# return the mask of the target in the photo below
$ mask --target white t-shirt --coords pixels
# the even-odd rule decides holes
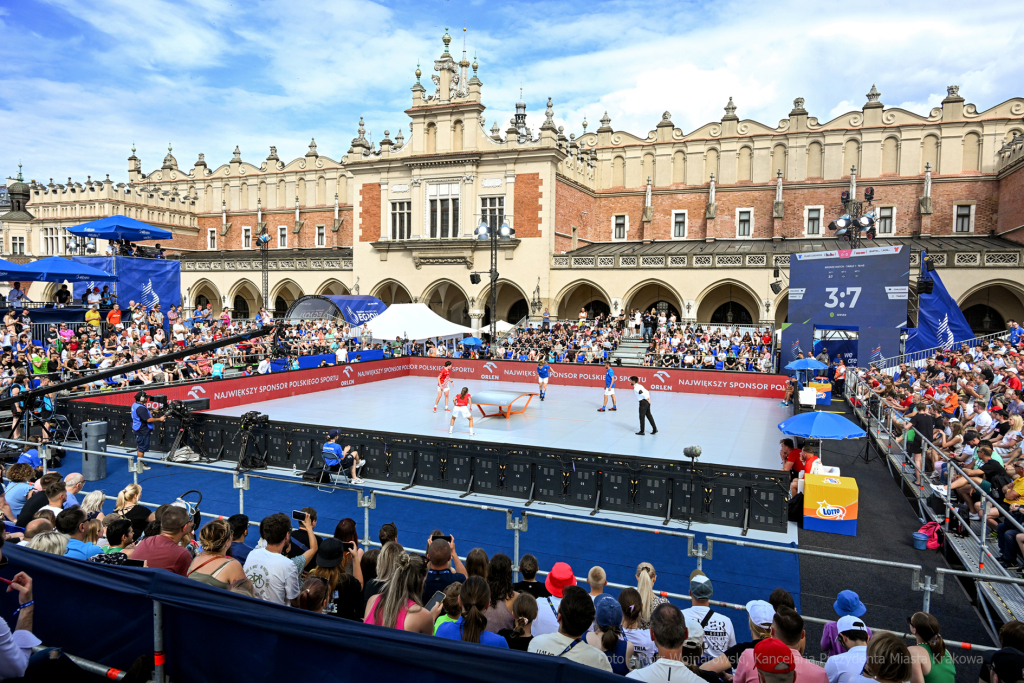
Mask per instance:
[[[556,632],[546,634],[542,636],[536,636],[531,640],[527,652],[565,658],[578,663],[611,672],[611,666],[605,653],[583,641],[577,643],[565,652],[566,648],[573,644],[573,639],[568,636]]]
[[[531,626],[531,633],[536,636],[558,632],[557,612],[561,599],[556,597],[546,597],[537,600],[538,610],[538,615]]]
[[[683,663],[676,660],[660,659],[649,666],[632,671],[625,678],[651,683],[703,683],[703,679],[692,671]]]
[[[270,371],[271,365],[269,359],[264,358],[260,362],[256,371],[260,374],[266,374]]]
[[[715,613],[704,627],[705,643],[705,656],[712,658],[720,656],[729,648],[737,644],[733,624],[729,618],[715,611]],[[702,623],[710,608],[706,606],[694,606],[682,611],[684,615]]]
[[[654,658],[657,649],[651,638],[649,629],[635,629],[623,628],[623,633],[625,638],[628,642],[633,644],[634,652],[640,659],[642,666],[648,666]]]
[[[272,553],[263,548],[258,548],[250,552],[244,566],[244,572],[253,584],[255,597],[279,604],[285,604],[299,595],[301,587],[299,570],[295,562],[279,553]]]
[[[636,383],[633,388],[638,397],[639,400],[650,400],[650,395],[647,389],[640,384]]]
[[[825,670],[830,683],[850,683],[861,674],[866,661],[866,646],[856,646],[846,652],[829,657],[825,664]]]
[[[990,427],[993,421],[992,416],[987,411],[983,411],[974,415],[973,421],[975,425],[980,431],[984,431]]]

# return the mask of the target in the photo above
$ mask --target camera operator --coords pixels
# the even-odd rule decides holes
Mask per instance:
[[[138,462],[142,464],[143,471],[151,469],[143,461],[144,455],[150,446],[150,438],[154,422],[162,422],[166,421],[166,416],[153,417],[144,402],[149,398],[143,390],[135,394],[135,401],[131,408],[132,426],[136,441]]]
[[[353,450],[351,446],[342,447],[337,441],[341,431],[337,429],[331,429],[328,433],[328,439],[323,448],[323,454],[325,469],[334,473],[340,468],[350,472],[350,481],[354,484],[361,484],[365,481],[357,477],[357,470],[360,460],[358,452]]]

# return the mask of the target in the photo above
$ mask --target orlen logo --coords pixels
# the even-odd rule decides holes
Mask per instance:
[[[819,501],[815,516],[822,519],[833,520],[845,520],[846,510],[845,506],[830,505],[825,501]]]
[[[664,371],[659,371],[655,373],[654,372],[654,376],[658,378],[663,383],[670,381],[670,374]]]
[[[200,386],[194,386],[186,393],[195,400],[200,398],[199,394],[203,394],[207,393],[204,387]]]
[[[483,366],[486,371],[490,373],[496,372],[497,367],[495,363],[491,362],[486,362]],[[498,375],[490,374],[481,374],[481,379],[490,380],[500,380],[500,377]]]
[[[353,371],[351,367],[352,366],[346,366],[343,371],[346,377],[349,377]]]

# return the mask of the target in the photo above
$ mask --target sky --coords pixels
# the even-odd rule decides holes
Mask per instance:
[[[124,182],[133,143],[147,173],[159,167],[170,143],[181,168],[190,169],[200,152],[213,168],[228,161],[237,144],[244,159],[259,165],[275,144],[283,161],[303,156],[314,137],[320,154],[338,160],[347,152],[362,115],[372,141],[407,127],[417,61],[427,84],[447,26],[457,60],[465,43],[470,61],[477,57],[488,129],[496,119],[505,128],[522,88],[531,127],[540,127],[547,98],[553,99],[556,123],[579,135],[585,117],[593,131],[606,110],[614,128],[645,137],[667,110],[684,134],[720,117],[730,96],[740,117],[774,126],[787,116],[797,96],[821,122],[862,106],[873,83],[885,104],[925,114],[945,96],[948,84],[960,84],[960,94],[983,110],[1024,93],[1024,17],[1018,1],[840,2],[624,2],[487,2],[480,0],[277,2],[266,0],[0,0],[0,177],[14,176],[21,161],[26,179],[84,182],[87,175]]]

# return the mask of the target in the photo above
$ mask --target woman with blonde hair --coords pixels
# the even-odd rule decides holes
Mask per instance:
[[[423,586],[427,575],[427,565],[419,555],[411,557],[407,554],[403,553],[398,556],[395,569],[381,593],[368,600],[364,616],[364,623],[431,635],[434,631],[434,623],[442,608],[442,603],[438,602],[432,611],[425,610],[422,601]]]
[[[911,656],[908,648],[899,636],[890,632],[882,632],[876,634],[869,640],[865,665],[861,676],[882,683],[905,683],[911,679],[912,673]]]
[[[81,508],[87,515],[90,520],[96,519],[102,521],[104,517],[102,509],[106,499],[103,491],[96,490],[91,492],[84,497],[81,504]]]
[[[215,519],[203,526],[199,534],[202,551],[193,560],[187,572],[187,577],[204,584],[228,590],[234,581],[246,578],[242,565],[235,559],[226,555],[233,541],[230,524],[225,519]]]
[[[916,638],[916,644],[909,648],[912,666],[911,683],[954,683],[956,675],[953,659],[940,634],[940,624],[934,615],[923,612],[917,612],[909,620],[910,631]]]
[[[66,554],[68,537],[55,531],[41,533],[35,536],[28,542],[27,547],[46,553],[62,556]]]
[[[642,599],[642,608],[637,628],[644,629],[650,629],[650,621],[653,610],[659,605],[669,601],[667,599],[654,593],[653,586],[656,580],[656,573],[652,564],[643,562],[638,565],[636,573],[637,583],[637,589]]]
[[[142,489],[139,485],[133,483],[125,487],[117,496],[114,512],[118,513],[132,522],[135,538],[138,539],[142,537],[153,511],[140,503]]]

